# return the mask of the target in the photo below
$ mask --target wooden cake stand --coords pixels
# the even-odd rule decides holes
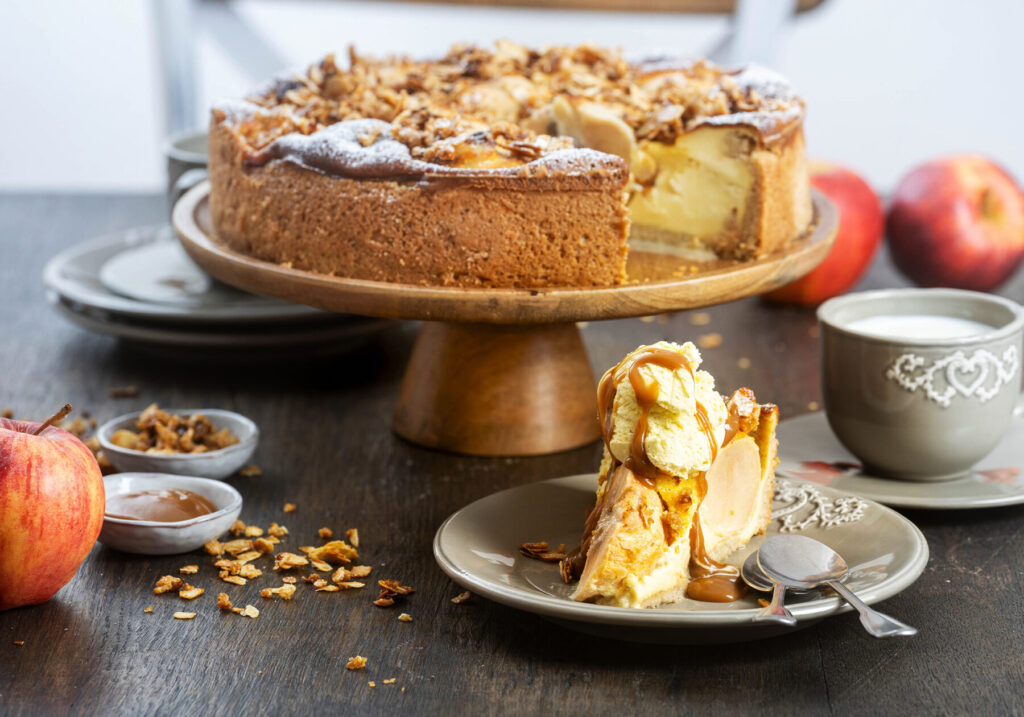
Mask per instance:
[[[473,455],[539,455],[577,447],[599,438],[594,377],[576,322],[634,317],[709,306],[765,292],[801,277],[825,258],[838,228],[837,211],[825,197],[812,189],[815,219],[811,230],[774,255],[751,262],[694,262],[659,249],[630,248],[627,284],[602,288],[523,290],[419,286],[342,278],[288,268],[239,253],[217,242],[208,207],[209,184],[204,182],[186,193],[175,206],[172,221],[186,251],[200,267],[222,282],[251,292],[337,312],[424,321],[405,374],[393,421],[394,432],[416,444]]]

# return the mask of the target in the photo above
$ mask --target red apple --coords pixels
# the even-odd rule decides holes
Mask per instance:
[[[90,450],[74,435],[53,426],[47,426],[37,435],[33,434],[42,424],[0,418],[0,610],[45,602],[71,580],[93,546],[101,530],[105,504],[104,488],[100,469]]]
[[[884,222],[884,216],[881,203],[872,188],[859,176],[849,169],[822,162],[811,162],[811,184],[832,200],[838,210],[840,219],[838,232],[833,246],[825,260],[807,275],[766,295],[770,301],[811,306],[819,304],[852,288],[868,267],[881,239]]]
[[[995,163],[981,156],[967,155],[934,160],[914,169],[901,180],[894,194],[887,221],[887,230],[892,257],[897,267],[910,279],[921,286],[941,286],[987,291],[997,287],[1013,274],[1024,256],[1024,195],[1011,176]]]

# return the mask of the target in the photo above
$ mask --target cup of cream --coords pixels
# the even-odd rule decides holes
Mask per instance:
[[[1021,390],[1021,357],[1024,310],[1014,301],[984,293],[947,289],[894,289],[850,294],[827,301],[818,310],[822,341],[822,375],[824,406],[830,426],[843,445],[862,461],[865,471],[873,475],[916,481],[941,481],[961,476],[995,447],[1008,429]]]

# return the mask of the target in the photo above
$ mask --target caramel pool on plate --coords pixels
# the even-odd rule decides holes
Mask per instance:
[[[159,489],[113,495],[107,500],[105,514],[108,517],[131,520],[162,522],[179,522],[199,517],[216,511],[217,507],[208,499],[191,491],[180,489]]]

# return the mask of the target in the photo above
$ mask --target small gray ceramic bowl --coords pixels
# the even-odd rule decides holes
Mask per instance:
[[[106,456],[119,472],[158,472],[200,477],[220,480],[229,477],[248,463],[256,449],[259,439],[259,430],[254,422],[242,415],[229,411],[217,409],[163,409],[170,413],[185,415],[200,413],[207,417],[215,429],[227,428],[239,438],[239,442],[229,447],[203,453],[185,454],[154,454],[123,448],[111,443],[110,438],[120,428],[134,431],[139,412],[123,415],[102,425],[97,432],[97,436]]]
[[[861,460],[870,474],[917,481],[936,481],[959,477],[990,452],[1008,429],[1020,391],[1020,365],[1024,311],[1018,303],[985,293],[945,289],[899,289],[849,294],[826,302],[817,310],[822,329],[822,377],[825,411],[831,428],[846,448]],[[920,337],[931,317],[953,318],[990,326],[972,334],[948,338]],[[913,322],[904,324],[900,336],[879,336],[851,324],[861,320],[896,315],[915,317]]]
[[[125,552],[152,555],[163,555],[189,552],[227,532],[232,523],[238,518],[242,505],[242,496],[231,486],[220,481],[205,478],[156,473],[120,473],[103,477],[107,499],[120,494],[173,488],[191,491],[208,499],[219,509],[215,512],[185,521],[165,522],[130,520],[105,516],[99,539],[105,546]]]

